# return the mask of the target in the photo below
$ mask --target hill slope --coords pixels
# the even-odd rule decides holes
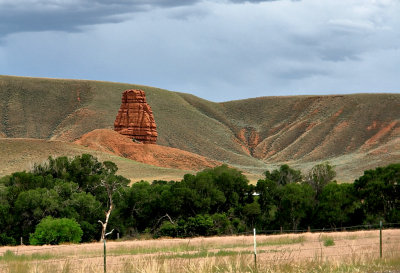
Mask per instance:
[[[400,160],[400,94],[362,94],[338,96],[316,96],[266,97],[220,103],[214,103],[188,94],[168,91],[156,88],[129,84],[89,81],[47,79],[0,76],[0,136],[13,138],[20,137],[38,138],[51,140],[74,141],[92,130],[101,128],[112,129],[114,120],[120,105],[121,93],[127,88],[139,88],[144,90],[155,117],[159,136],[158,144],[192,152],[216,160],[225,162],[251,172],[260,173],[269,167],[285,163],[289,163],[305,169],[317,162],[328,160],[338,165],[338,172],[342,171],[347,174],[340,179],[349,180],[359,175],[365,168]]]
[[[220,163],[196,154],[174,148],[152,144],[143,144],[135,143],[129,138],[113,130],[107,129],[97,129],[84,135],[79,139],[75,143],[89,148],[95,150],[103,152],[110,153],[123,157],[147,164],[156,166],[176,169],[201,171],[206,168],[212,168],[222,164]]]
[[[108,160],[116,163],[119,169],[117,173],[124,176],[135,182],[142,180],[152,181],[154,179],[167,180],[181,180],[184,174],[194,172],[185,170],[158,167],[146,164],[108,153],[93,150],[80,145],[58,141],[45,140],[39,139],[20,139],[0,138],[0,177],[15,172],[23,170],[30,170],[35,163],[41,163],[47,160],[49,156],[57,157],[58,156],[73,156],[80,155],[84,153],[90,153],[97,157],[100,161],[104,161]]]

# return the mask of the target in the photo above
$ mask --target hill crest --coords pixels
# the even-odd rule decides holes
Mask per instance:
[[[316,96],[264,97],[219,103],[211,102],[189,94],[175,92],[139,85],[79,80],[61,80],[0,76],[0,136],[15,138],[38,138],[71,142],[96,129],[112,129],[114,120],[119,108],[122,92],[127,89],[141,89],[145,91],[147,99],[153,111],[159,134],[157,144],[187,151],[218,161],[230,164],[248,172],[259,173],[283,163],[288,163],[305,170],[315,163],[328,160],[334,163],[347,174],[342,179],[348,181],[361,174],[363,169],[400,160],[399,150],[400,132],[400,94],[363,94]]]

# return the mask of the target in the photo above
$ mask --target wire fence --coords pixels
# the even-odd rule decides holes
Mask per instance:
[[[259,264],[303,261],[312,260],[318,261],[356,259],[376,259],[390,257],[400,257],[400,223],[391,223],[383,225],[363,225],[330,229],[284,230],[257,230],[256,235],[251,232],[239,233],[229,237],[222,237],[152,240],[147,242],[141,241],[124,241],[95,244],[66,245],[52,246],[26,246],[0,247],[0,272],[13,272],[12,268],[20,263],[32,268],[36,268],[36,272],[92,272],[118,272],[123,267],[131,267],[139,264],[156,263],[180,260],[201,259],[236,256],[249,257],[249,264],[253,262]],[[107,245],[107,256],[104,250]]]

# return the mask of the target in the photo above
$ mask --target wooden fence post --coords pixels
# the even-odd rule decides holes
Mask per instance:
[[[380,221],[380,258],[382,258],[382,221]]]
[[[107,240],[103,239],[104,245],[104,273],[106,273],[106,241]]]
[[[256,230],[254,227],[253,231],[254,235],[254,261],[255,269],[257,272],[257,257],[256,242]]]

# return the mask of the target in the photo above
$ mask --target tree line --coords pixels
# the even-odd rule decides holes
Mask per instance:
[[[62,157],[50,158],[45,163],[35,165],[31,171],[16,172],[0,179],[0,245],[14,245],[22,238],[25,243],[38,244],[67,242],[88,242],[98,240],[108,234],[108,238],[116,238],[118,232],[121,237],[128,237],[146,234],[156,237],[162,236],[181,237],[235,234],[248,231],[255,227],[260,230],[274,230],[280,228],[294,230],[313,228],[339,228],[345,226],[364,224],[375,224],[380,220],[390,223],[400,223],[400,163],[365,171],[363,175],[352,183],[338,183],[334,180],[336,173],[333,167],[328,163],[317,164],[306,175],[286,165],[271,171],[266,171],[263,179],[253,186],[241,172],[226,165],[204,170],[195,174],[186,174],[181,181],[142,181],[129,185],[129,180],[116,174],[118,167],[110,161],[100,162],[92,155],[85,154],[72,158]]]

